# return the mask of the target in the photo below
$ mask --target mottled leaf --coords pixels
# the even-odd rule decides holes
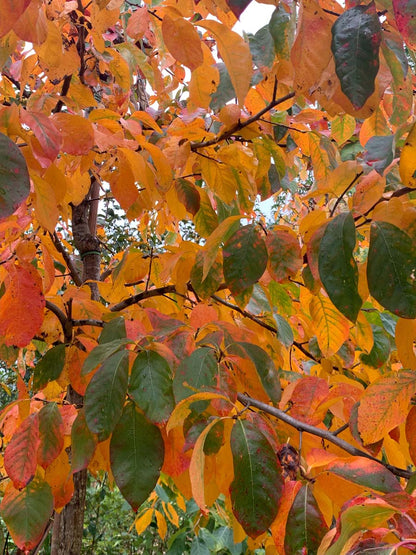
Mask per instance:
[[[128,353],[126,350],[117,352],[105,360],[105,361],[94,375],[86,390],[84,403],[86,420],[89,428],[92,432],[98,434],[100,441],[106,439],[111,433],[121,415],[127,391],[128,379]]]
[[[343,343],[347,340],[349,332],[349,322],[335,307],[327,297],[321,295],[312,298],[310,302],[310,311],[319,346],[324,356],[330,356],[338,351],[341,347]]]
[[[27,485],[33,478],[35,474],[37,463],[37,452],[39,444],[39,423],[38,414],[35,413],[28,416],[20,425],[5,449],[4,458],[4,466],[7,473],[16,488],[20,489]]]
[[[416,49],[416,20],[415,16],[416,8],[416,0],[392,0],[392,4],[397,26],[404,39],[408,46],[412,49]]]
[[[403,491],[396,477],[384,466],[380,463],[361,457],[351,457],[343,460],[337,460],[331,463],[327,466],[327,470],[347,480],[363,486],[380,492],[387,493],[398,491]]]
[[[238,419],[234,425],[231,435],[231,447],[233,456],[234,474],[234,479],[230,487],[231,499],[234,513],[237,519],[249,536],[256,537],[267,530],[277,514],[283,486],[283,480],[280,467],[277,461],[276,454],[265,435],[250,421]]]
[[[381,39],[381,26],[374,4],[354,6],[342,13],[336,20],[332,28],[332,40],[331,47],[335,60],[336,72],[341,84],[342,90],[357,110],[363,106],[375,89],[375,80],[379,67],[379,50]]]
[[[129,388],[129,394],[141,410],[142,409],[149,420],[156,423],[166,422],[170,415],[174,407],[174,399],[172,385],[172,373],[168,363],[162,356],[155,352],[150,350],[142,350],[136,357],[133,364],[131,372]]]
[[[416,244],[407,233],[390,223],[381,221],[374,221],[371,226],[369,254],[368,252],[367,274],[368,284],[371,295],[386,309],[403,318],[416,318],[416,277],[415,273],[416,263]]]
[[[37,391],[44,388],[49,382],[58,379],[62,372],[65,362],[65,344],[60,344],[53,347],[46,352],[35,366],[33,381],[33,389]]]
[[[58,456],[62,450],[64,445],[64,423],[57,404],[50,402],[45,405],[38,413],[39,423],[39,434],[40,444],[38,449],[37,460],[38,464],[45,468],[47,468]]]
[[[261,233],[256,225],[250,224],[240,228],[225,244],[223,250],[224,261],[223,262],[224,276],[226,283],[233,295],[237,295],[245,290],[258,281],[265,271],[267,263],[267,249]]]
[[[288,555],[302,555],[305,553],[316,553],[323,537],[327,531],[327,526],[317,503],[312,492],[311,486],[309,484],[302,486],[297,494],[288,515],[286,527],[285,544],[285,553]]]
[[[71,468],[73,473],[77,472],[87,467],[94,453],[96,445],[96,441],[86,422],[84,410],[80,410],[71,428]]]
[[[173,382],[173,389],[176,402],[180,401],[199,391],[215,390],[216,381],[215,378],[218,372],[218,362],[215,356],[214,350],[205,346],[194,351],[187,357],[182,360],[176,370]]]
[[[293,277],[302,268],[302,261],[301,250],[298,238],[292,229],[286,226],[275,226],[268,231],[266,238],[266,242],[269,260],[268,261],[268,266],[270,273],[275,280],[280,282],[286,279],[290,276]]]
[[[121,417],[116,426],[110,442],[110,451],[111,469],[116,483],[122,494],[132,507],[134,511],[145,501],[156,485],[164,459],[164,445],[160,430],[140,413],[133,403],[128,403],[124,408]]]

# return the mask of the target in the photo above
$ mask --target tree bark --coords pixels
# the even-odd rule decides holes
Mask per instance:
[[[83,282],[91,280],[100,281],[100,243],[96,235],[96,226],[98,206],[99,185],[96,180],[92,180],[89,193],[80,205],[72,207],[72,229],[75,246],[79,252],[83,263],[83,273],[82,278]],[[81,553],[83,533],[84,516],[87,481],[87,469],[73,474],[74,492],[72,499],[63,509],[61,513],[55,513],[52,532],[51,555],[77,555]],[[69,385],[66,398],[72,404],[79,408],[83,406],[83,397]],[[89,283],[92,300],[99,300],[99,295],[97,283]]]

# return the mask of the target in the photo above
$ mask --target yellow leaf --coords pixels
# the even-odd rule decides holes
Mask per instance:
[[[336,353],[347,339],[349,334],[349,322],[335,307],[328,298],[322,295],[319,295],[312,298],[310,304],[310,312],[312,319],[312,324],[315,331],[320,349],[325,357],[330,356]]]
[[[158,189],[162,192],[166,192],[170,187],[172,183],[173,179],[172,169],[162,151],[157,147],[149,143],[145,143],[144,147],[151,156],[156,172],[156,184],[158,185]]]
[[[404,319],[399,319],[396,325],[395,335],[395,339],[399,358],[404,368],[416,370],[416,357],[413,345],[416,340],[416,320]]]
[[[191,69],[192,71],[202,65],[204,57],[201,46],[201,41],[195,28],[190,22],[185,19],[180,17],[173,19],[169,16],[165,14],[162,24],[162,28],[163,38],[168,49],[175,59]]]
[[[162,130],[156,122],[150,115],[143,111],[135,111],[132,115],[131,113],[130,119],[134,119],[140,121],[149,127],[161,134],[163,134]]]
[[[354,117],[348,114],[343,114],[341,115],[336,115],[331,121],[331,138],[335,140],[340,146],[347,141],[353,134],[356,126],[356,121]]]
[[[189,103],[196,107],[208,109],[211,100],[211,96],[217,89],[219,82],[219,72],[215,65],[215,61],[210,50],[206,44],[202,43],[203,60],[203,64],[201,65],[193,71],[189,85]]]
[[[405,144],[401,152],[399,168],[400,175],[403,185],[412,188],[416,188],[416,124],[414,124],[408,136]]]
[[[210,20],[197,23],[198,25],[206,29],[215,37],[221,58],[223,59],[226,66],[239,103],[242,106],[250,86],[252,71],[252,59],[249,47],[242,37],[219,22]]]
[[[211,392],[201,392],[190,396],[184,399],[177,404],[168,421],[166,428],[167,434],[174,428],[178,426],[182,426],[186,417],[191,413],[190,405],[197,401],[202,401],[215,399],[224,400],[228,401],[231,404],[230,400],[223,395],[217,393]]]
[[[46,181],[36,174],[32,174],[32,178],[34,185],[36,195],[35,200],[35,208],[36,216],[40,224],[46,229],[52,233],[58,220],[59,214],[56,200],[53,187]]]
[[[159,536],[160,536],[162,540],[164,540],[166,536],[167,532],[167,525],[166,520],[162,513],[156,509],[155,513],[157,524]]]
[[[222,162],[219,162],[211,158],[204,158],[206,157],[200,159],[201,173],[204,180],[212,191],[218,195],[225,203],[230,204],[232,203],[236,196],[236,189],[237,185],[235,176],[232,169],[229,165]]]
[[[141,535],[151,523],[153,515],[153,509],[151,508],[149,509],[148,509],[140,516],[135,520],[135,527],[138,535]]]

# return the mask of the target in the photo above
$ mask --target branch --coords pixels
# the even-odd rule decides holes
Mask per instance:
[[[414,473],[407,470],[399,468],[379,460],[364,451],[355,447],[344,440],[338,437],[331,432],[300,421],[294,418],[281,410],[254,399],[244,394],[238,393],[237,398],[241,403],[247,407],[251,406],[273,416],[281,421],[285,422],[299,431],[306,432],[328,441],[332,443],[353,456],[361,456],[376,462],[382,465],[395,475],[406,479],[410,479]]]
[[[60,95],[60,99],[57,103],[55,107],[52,111],[53,114],[60,112],[64,104],[62,97],[65,97],[68,92],[71,83],[72,75],[73,74],[70,74],[65,76],[61,90]]]
[[[79,319],[77,320],[72,320],[72,325],[75,326],[87,326],[104,327],[105,323],[104,321],[92,319]]]
[[[397,190],[388,197],[382,197],[376,201],[372,207],[368,209],[365,213],[355,217],[354,220],[356,221],[360,219],[361,218],[366,218],[367,215],[379,204],[383,202],[387,202],[392,198],[398,198],[407,194],[414,193],[416,190],[408,187],[404,187],[402,188]]]
[[[78,286],[82,286],[82,280],[69,254],[63,245],[55,231],[53,234],[50,233],[51,238],[57,250],[63,257],[68,269],[71,276],[74,282]]]
[[[191,150],[195,152],[199,149],[217,144],[222,141],[230,138],[237,132],[257,121],[265,114],[271,110],[276,106],[285,102],[295,96],[295,92],[292,92],[278,99],[275,98],[275,92],[273,95],[273,100],[263,109],[256,114],[244,121],[243,122],[239,121],[227,131],[225,131],[213,139],[205,142],[204,141],[193,143],[191,143]]]
[[[111,312],[117,312],[124,309],[145,299],[157,296],[162,296],[168,293],[177,293],[176,289],[174,285],[169,285],[163,287],[147,290],[132,296],[114,305],[110,309]]]
[[[45,305],[46,309],[50,310],[54,314],[55,314],[59,321],[62,327],[64,333],[65,341],[66,342],[72,341],[72,322],[58,306],[47,300],[46,299]]]
[[[362,171],[360,172],[359,172],[344,190],[341,194],[337,199],[331,211],[330,212],[330,216],[331,218],[334,214],[336,209],[341,201],[343,197],[353,186],[359,178],[362,174],[363,176],[363,171]]]

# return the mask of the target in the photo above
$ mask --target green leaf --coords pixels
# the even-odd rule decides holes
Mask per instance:
[[[375,80],[379,67],[379,50],[381,39],[381,27],[373,2],[368,5],[359,5],[348,9],[339,16],[332,27],[332,38],[331,49],[335,59],[336,72],[341,84],[341,89],[351,102],[356,110],[360,109],[375,90]]]
[[[327,531],[327,526],[311,490],[311,486],[306,483],[299,491],[296,496],[287,518],[285,541],[285,553],[288,555],[303,555],[303,553],[316,553],[323,537]]]
[[[269,31],[273,39],[275,52],[279,58],[288,59],[290,54],[290,36],[293,32],[293,24],[291,21],[291,17],[290,12],[286,10],[282,4],[279,4],[276,8],[271,17],[269,24]]]
[[[38,412],[39,422],[39,431],[40,443],[37,455],[37,463],[46,469],[58,456],[62,450],[64,445],[64,425],[62,417],[58,407],[56,403],[48,403]]]
[[[93,349],[85,360],[81,371],[81,375],[85,375],[89,373],[124,346],[130,342],[124,337],[119,338],[115,339],[108,342],[104,341],[97,346]]]
[[[128,353],[126,350],[117,352],[105,360],[105,361],[94,375],[86,390],[84,404],[86,420],[89,428],[92,432],[98,434],[100,442],[108,438],[121,415],[127,391],[128,379]]]
[[[49,382],[58,379],[63,369],[65,362],[65,344],[59,344],[47,351],[39,361],[35,367],[33,381],[33,389],[37,391],[44,388]]]
[[[46,483],[34,479],[30,484],[20,491],[10,487],[6,491],[1,504],[0,513],[6,524],[14,541],[19,548],[25,552],[27,552],[35,547],[41,539],[53,510],[53,498],[50,486]]]
[[[412,319],[416,317],[416,277],[415,273],[416,263],[416,243],[403,230],[388,222],[377,221],[372,223],[371,228],[367,268],[367,277],[370,294],[385,308],[400,317]]]
[[[284,318],[278,314],[274,313],[273,316],[275,320],[277,327],[277,335],[278,339],[282,342],[284,346],[288,348],[293,344],[294,338],[292,329],[288,322]]]
[[[79,411],[71,429],[71,468],[73,473],[77,472],[87,467],[94,453],[96,445],[96,441],[93,434],[89,429],[86,422],[84,409]]]
[[[220,80],[219,84],[215,92],[211,96],[210,108],[215,112],[219,110],[224,106],[231,100],[236,97],[236,93],[232,84],[230,76],[226,67],[224,63],[221,62],[215,65],[219,72]]]
[[[364,158],[367,164],[377,171],[381,175],[383,175],[386,168],[391,164],[393,160],[395,147],[394,142],[394,134],[389,136],[375,136],[370,138],[365,145],[366,151],[364,155]]]
[[[175,399],[177,403],[199,391],[211,391],[216,389],[216,377],[218,373],[218,363],[213,349],[205,346],[194,351],[187,357],[183,359],[176,370],[173,382],[173,388]]]
[[[170,415],[174,407],[174,401],[172,385],[172,373],[168,363],[162,356],[155,352],[150,350],[144,350],[138,354],[133,364],[130,377],[129,392],[132,398],[141,410],[142,409],[149,420],[156,423],[166,422]]]
[[[283,479],[276,455],[270,443],[260,430],[251,421],[238,419],[235,423],[231,433],[231,445],[234,469],[234,479],[230,487],[230,491],[233,511],[238,521],[249,536],[256,537],[267,530],[277,515],[283,484]]]
[[[156,485],[164,459],[164,445],[160,430],[146,419],[144,415],[139,412],[133,403],[128,403],[124,408],[121,417],[116,426],[110,442],[110,454],[111,468],[115,481],[123,496],[129,503],[135,511],[145,501]]]
[[[115,340],[122,340],[126,338],[126,330],[124,317],[119,317],[115,318],[105,324],[103,329],[100,335],[99,342],[101,344],[109,343]]]
[[[240,228],[225,244],[223,250],[223,261],[224,277],[227,285],[233,295],[237,295],[241,293],[258,281],[265,271],[267,263],[267,250],[266,245],[257,226],[253,224],[249,224]]]
[[[373,335],[374,341],[373,346],[369,354],[364,353],[360,354],[360,360],[365,364],[372,367],[376,368],[380,368],[389,358],[391,349],[390,342],[383,329],[378,326],[372,326]]]
[[[195,263],[192,268],[191,273],[191,284],[198,296],[203,299],[207,299],[218,290],[219,285],[222,283],[223,279],[222,265],[220,260],[217,258],[213,263],[204,280],[203,277],[203,270],[205,258],[205,255],[203,251],[199,251],[196,256]]]
[[[260,347],[254,344],[246,342],[239,342],[232,345],[229,351],[245,358],[249,358],[253,363],[255,367],[264,388],[273,403],[279,403],[281,396],[281,386],[279,376],[273,361],[267,353]],[[242,348],[243,353],[239,352]]]
[[[356,263],[352,255],[356,240],[354,221],[350,212],[340,214],[328,223],[319,246],[319,273],[321,281],[332,302],[338,310],[354,323],[361,307],[362,301],[358,293],[358,272]]]
[[[273,38],[270,32],[269,26],[265,26],[257,31],[255,35],[248,35],[250,51],[252,55],[254,64],[260,69],[265,68],[271,68],[273,64],[275,55]]]
[[[25,159],[20,150],[6,135],[0,132],[0,219],[10,216],[28,196],[30,191],[30,184],[29,175]]]

